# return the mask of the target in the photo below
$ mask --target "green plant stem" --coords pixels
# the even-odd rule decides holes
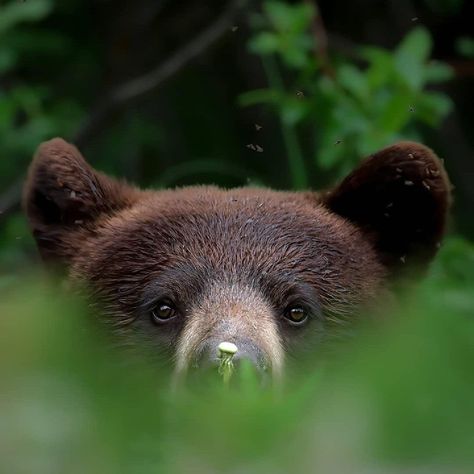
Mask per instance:
[[[286,123],[283,118],[280,112],[280,123],[283,137],[287,153],[288,161],[291,177],[292,187],[295,189],[303,189],[308,187],[308,180],[304,160],[298,140],[295,127]],[[269,87],[283,94],[285,93],[285,88],[275,58],[270,56],[263,56],[262,59],[265,71],[268,79]]]

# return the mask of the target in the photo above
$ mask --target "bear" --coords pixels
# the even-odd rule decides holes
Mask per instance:
[[[96,171],[87,163],[76,147],[58,137],[40,145],[31,164],[24,188],[23,205],[41,256],[46,263],[64,268],[72,285],[85,289],[99,316],[120,337],[147,348],[173,364],[175,373],[182,377],[195,368],[216,366],[219,360],[218,348],[222,342],[230,343],[236,350],[234,361],[246,360],[270,378],[281,378],[287,359],[302,346],[316,344],[332,326],[354,320],[370,308],[388,305],[395,283],[424,272],[437,251],[444,233],[451,199],[449,179],[441,161],[432,150],[421,144],[405,141],[389,146],[361,161],[349,175],[334,187],[320,191],[285,191],[248,187],[225,189],[214,186],[195,186],[162,190],[144,190]]]

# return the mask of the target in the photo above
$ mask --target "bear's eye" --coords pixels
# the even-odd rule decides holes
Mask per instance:
[[[158,303],[156,307],[151,311],[151,315],[154,322],[158,324],[162,324],[167,322],[175,318],[177,314],[176,308],[169,302],[163,301]]]
[[[290,324],[294,326],[300,326],[306,323],[308,319],[308,314],[306,309],[301,306],[291,306],[285,311],[284,315]]]

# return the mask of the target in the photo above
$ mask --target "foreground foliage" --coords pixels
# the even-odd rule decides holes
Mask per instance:
[[[0,304],[0,425],[0,456],[3,472],[67,473],[168,472],[404,472],[402,466],[413,472],[470,472],[474,464],[474,404],[474,374],[471,367],[474,359],[474,249],[464,241],[450,238],[427,279],[412,293],[405,296],[401,308],[381,323],[360,328],[357,338],[329,356],[298,361],[299,370],[293,370],[281,392],[260,391],[250,373],[242,372],[238,391],[211,380],[187,390],[171,391],[165,374],[139,360],[125,360],[88,319],[80,305],[59,297],[57,290],[39,283],[39,278],[7,288],[12,297],[4,295]]]

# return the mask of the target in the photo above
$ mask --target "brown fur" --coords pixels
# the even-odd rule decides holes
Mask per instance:
[[[211,346],[211,354],[221,340],[235,341],[250,348],[249,357],[279,373],[283,364],[283,353],[294,349],[305,335],[321,333],[327,322],[346,319],[386,295],[389,276],[400,273],[399,265],[424,267],[435,253],[444,230],[449,200],[449,183],[440,162],[428,148],[411,142],[397,144],[370,157],[336,188],[321,194],[310,192],[298,193],[249,188],[225,190],[209,185],[162,191],[142,191],[93,171],[74,147],[57,138],[40,146],[30,170],[24,193],[24,206],[43,258],[66,264],[72,280],[87,283],[100,312],[124,334],[140,334],[140,340],[175,358],[180,370],[193,363]],[[162,298],[172,299],[180,315],[171,323],[156,327],[150,322],[149,311]],[[282,315],[290,304],[303,304],[311,314],[311,322],[304,328],[289,327]]]

